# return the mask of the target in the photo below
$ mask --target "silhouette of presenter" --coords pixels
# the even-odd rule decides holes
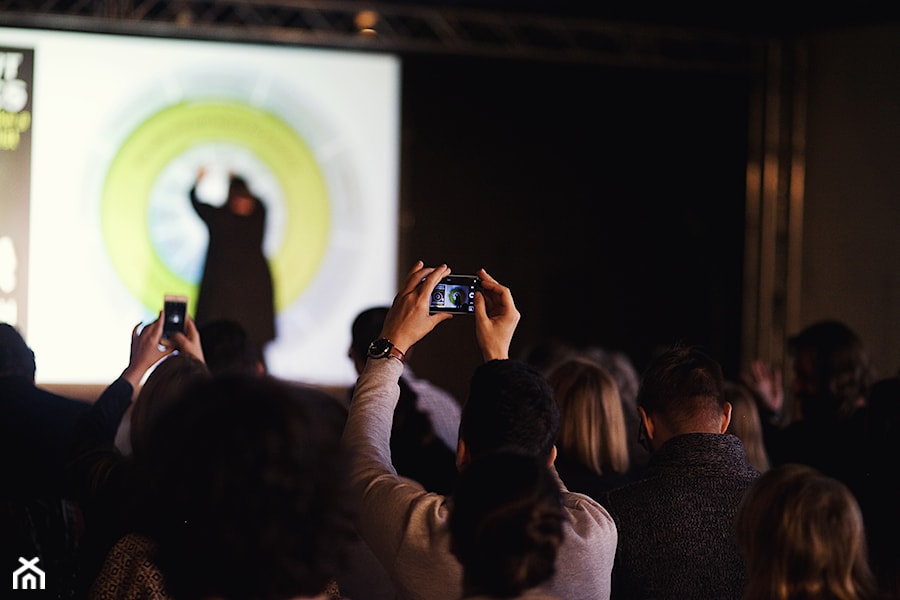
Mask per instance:
[[[199,327],[211,320],[230,319],[242,324],[261,355],[267,343],[275,338],[274,286],[268,262],[263,252],[263,245],[266,223],[266,206],[251,192],[244,178],[231,173],[227,201],[221,207],[201,202],[196,195],[197,186],[206,174],[206,169],[201,167],[190,193],[191,204],[208,229],[209,239],[196,306],[195,321]]]

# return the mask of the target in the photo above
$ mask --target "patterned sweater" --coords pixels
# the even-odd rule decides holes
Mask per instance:
[[[746,489],[759,474],[747,461],[742,443],[737,437],[729,434],[691,433],[677,436],[666,442],[652,455],[642,479],[607,493],[604,503],[616,522],[620,534],[613,573],[613,600],[670,599],[714,600],[740,599],[746,583],[745,569],[734,538],[733,522],[737,507]]]

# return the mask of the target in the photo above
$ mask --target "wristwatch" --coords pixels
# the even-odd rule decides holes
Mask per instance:
[[[379,338],[370,343],[368,350],[368,358],[379,359],[392,357],[402,362],[404,362],[405,354],[397,348],[394,345],[391,341],[385,338]]]

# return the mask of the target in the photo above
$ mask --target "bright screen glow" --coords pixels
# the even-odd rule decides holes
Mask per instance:
[[[0,149],[0,178],[29,177],[22,186],[8,186],[0,205],[0,320],[17,325],[36,354],[38,383],[95,384],[113,381],[128,363],[130,333],[137,322],[150,322],[162,308],[164,293],[186,294],[193,315],[209,235],[191,205],[188,194],[201,167],[208,170],[196,192],[208,204],[223,204],[229,172],[241,174],[266,207],[264,250],[275,285],[276,337],[265,353],[273,375],[324,385],[346,385],[356,377],[347,354],[352,319],[362,308],[390,302],[395,292],[400,66],[396,56],[331,50],[0,28],[2,140],[30,136],[30,144]],[[12,125],[22,88],[29,94],[30,125]],[[27,209],[27,236],[15,228],[14,211]],[[32,53],[33,72],[15,55]]]

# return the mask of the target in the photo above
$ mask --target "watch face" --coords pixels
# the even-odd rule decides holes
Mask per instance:
[[[375,358],[381,358],[388,355],[389,351],[394,346],[387,340],[382,338],[374,341],[370,345],[368,351],[368,356]]]

